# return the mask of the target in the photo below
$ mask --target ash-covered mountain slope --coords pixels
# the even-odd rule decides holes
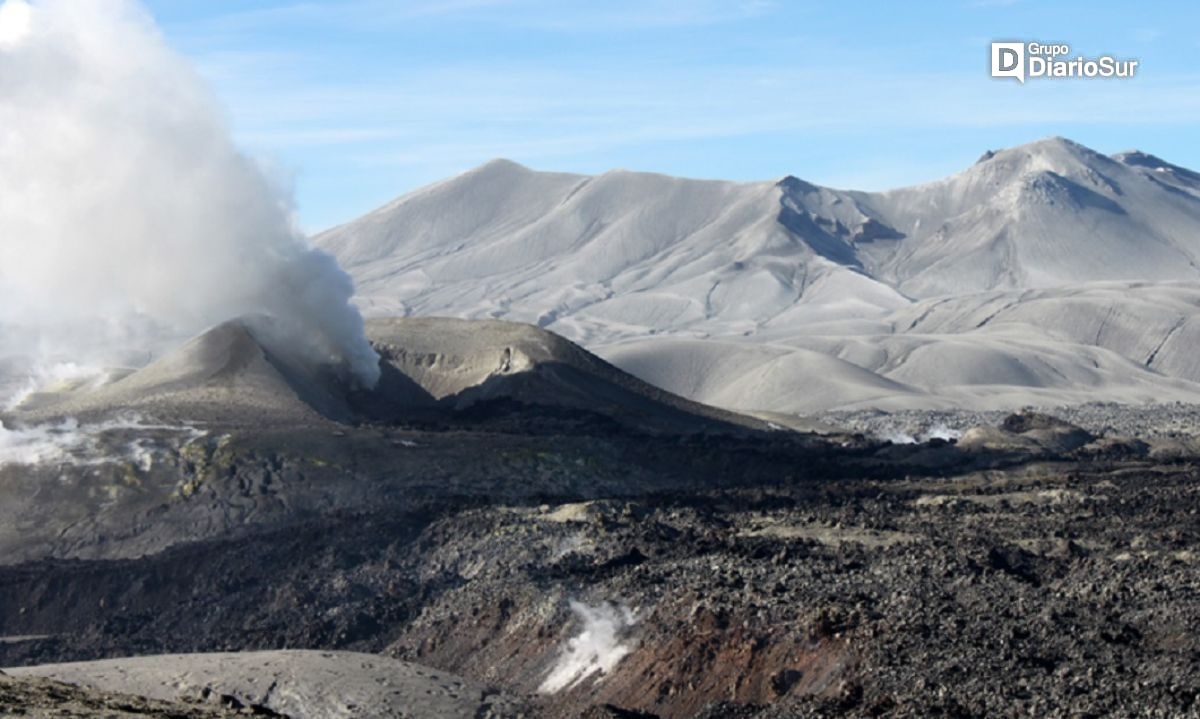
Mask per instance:
[[[380,356],[381,381],[369,390],[350,382],[343,372],[295,356],[247,317],[215,326],[141,369],[116,372],[113,382],[81,383],[29,395],[10,412],[9,421],[23,426],[69,419],[101,422],[135,412],[163,421],[286,426],[337,423],[441,422],[468,413],[523,413],[526,408],[586,415],[642,430],[678,432],[766,428],[765,422],[685,399],[640,380],[556,334],[530,325],[503,321],[427,318],[376,318],[366,322],[366,334]]]
[[[903,297],[844,263],[826,258],[822,237],[801,238],[778,220],[784,212],[782,188],[771,182],[746,184],[688,180],[618,170],[595,177],[538,173],[508,161],[495,161],[456,178],[406,196],[356,222],[335,229],[316,238],[355,278],[358,292],[369,314],[451,314],[474,318],[493,317],[534,323],[578,339],[638,335],[653,329],[698,326],[732,332],[749,330],[800,303],[839,304],[839,317],[847,312],[871,315],[908,304]]]
[[[65,391],[33,393],[14,409],[18,422],[35,423],[64,417],[105,418],[121,411],[144,412],[165,420],[219,418],[257,423],[270,422],[318,421],[324,417],[345,420],[353,416],[335,375],[294,357],[256,332],[254,318],[231,320],[210,329],[144,367],[127,371],[112,382],[65,387]]]
[[[370,215],[316,237],[357,279],[360,305],[368,313],[507,318],[534,323],[580,342],[643,379],[699,401],[731,408],[799,412],[851,406],[946,406],[1009,407],[1109,399],[1132,402],[1200,398],[1197,369],[1189,351],[1190,309],[1200,304],[1200,175],[1139,151],[1106,156],[1063,138],[1054,138],[986,154],[968,169],[938,182],[874,194],[823,188],[798,179],[742,184],[616,171],[593,177],[538,172],[500,160],[400,198]],[[685,365],[722,364],[730,371],[700,378],[683,371],[677,356],[684,344],[660,344],[661,338],[721,340],[720,346],[693,347]]]
[[[503,159],[399,199],[361,219],[320,235],[317,240],[355,274],[363,299],[420,313],[453,309],[475,315],[507,316],[549,324],[586,310],[600,321],[651,320],[674,327],[703,317],[709,326],[742,318],[762,323],[797,303],[825,305],[853,298],[871,307],[894,308],[911,299],[1009,289],[1044,288],[1102,280],[1200,280],[1200,176],[1139,152],[1123,153],[1110,158],[1068,140],[1053,138],[985,155],[973,167],[941,181],[879,193],[832,190],[789,177],[779,182],[737,184],[616,171],[593,177],[535,172]],[[659,304],[654,317],[637,316],[651,304],[637,295],[651,295]],[[824,287],[823,276],[852,286]],[[869,277],[854,285],[846,270]]]
[[[737,428],[766,429],[765,422],[685,399],[639,379],[556,334],[530,325],[496,320],[465,320],[449,318],[391,318],[368,320],[367,333],[381,357],[385,378],[372,393],[357,392],[350,402],[369,419],[401,419],[442,414],[448,411],[469,411],[476,406],[498,402],[601,416],[614,422],[651,431],[688,432]]]
[[[1200,280],[1200,196],[1193,187],[1164,179],[1166,164],[1129,153],[1111,158],[1058,137],[1011,149],[986,154],[974,166],[943,181],[876,194],[853,193],[853,197],[905,238],[862,253],[873,275],[897,287],[908,296],[919,298],[1002,289],[1046,288],[1100,280]]]

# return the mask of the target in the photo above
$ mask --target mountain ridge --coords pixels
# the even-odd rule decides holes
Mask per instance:
[[[975,325],[942,321],[943,332],[921,340],[946,351],[967,342],[997,364],[998,377],[1038,377],[1036,385],[1014,385],[1001,394],[1030,400],[1074,402],[1097,389],[1067,378],[1084,376],[1088,367],[1051,362],[1051,377],[1006,369],[1035,357],[1080,355],[1077,362],[1103,365],[1123,387],[1162,384],[1156,391],[1114,392],[1114,397],[1173,398],[1181,393],[1174,381],[1200,382],[1177,341],[1154,321],[1125,346],[1083,332],[1109,317],[1123,322],[1126,302],[1132,317],[1177,316],[1178,293],[1200,292],[1200,175],[1137,150],[1107,156],[1064,138],[1052,137],[1012,148],[989,151],[974,164],[940,180],[875,193],[822,187],[793,176],[751,183],[679,178],[620,170],[592,176],[539,172],[503,159],[400,197],[371,214],[315,237],[316,244],[335,255],[357,281],[359,305],[367,315],[437,315],[514,320],[553,330],[606,356],[629,356],[627,344],[663,338],[707,339],[827,352],[878,376],[882,387],[893,381],[916,390],[903,401],[932,394],[941,382],[935,376],[899,376],[897,366],[843,357],[846,343],[911,349],[922,324],[912,315],[940,302],[976,319]],[[1040,320],[1029,321],[1029,310],[982,322],[997,293],[1020,305],[1025,291],[1035,291]],[[1129,299],[1087,287],[1111,283],[1192,283],[1198,287],[1158,292],[1138,288]],[[834,396],[817,403],[798,397],[783,404],[800,412],[842,406]],[[951,392],[946,401],[980,402],[976,388]],[[1055,303],[1069,306],[1074,330],[1055,320]],[[964,366],[962,376],[974,387],[981,378]],[[1030,326],[1022,333],[1012,333],[1017,314]],[[1161,348],[1148,366],[1144,346]],[[706,383],[684,382],[667,386],[674,391]],[[1142,370],[1116,367],[1127,360]],[[713,395],[689,396],[710,403]]]

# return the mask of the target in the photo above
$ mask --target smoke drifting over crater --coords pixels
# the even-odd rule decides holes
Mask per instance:
[[[63,355],[109,361],[131,348],[150,349],[239,315],[266,315],[271,338],[308,361],[344,363],[359,381],[372,386],[378,377],[377,357],[364,337],[361,316],[349,302],[354,285],[331,256],[311,248],[293,224],[288,197],[233,145],[217,103],[193,69],[167,46],[148,14],[130,0],[9,0],[0,6],[0,341],[30,356]]]

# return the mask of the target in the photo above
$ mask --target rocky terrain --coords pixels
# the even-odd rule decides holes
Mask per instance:
[[[0,716],[34,719],[82,719],[101,716],[111,719],[132,719],[138,717],[169,717],[173,719],[212,719],[244,716],[250,713],[241,711],[245,707],[235,707],[231,700],[223,707],[218,700],[210,705],[195,703],[160,701],[132,695],[99,691],[45,679],[17,678],[0,672]]]
[[[229,696],[228,707],[296,716],[442,716],[615,717],[956,716],[1181,716],[1200,710],[1197,572],[1197,447],[1186,406],[1158,408],[1162,427],[1142,423],[1152,410],[1080,409],[1070,423],[1044,414],[823,417],[819,435],[699,406],[649,387],[549,332],[507,323],[407,320],[370,325],[385,378],[372,394],[345,387],[334,377],[291,363],[244,326],[222,326],[154,365],[105,385],[34,393],[5,420],[16,454],[1,466],[0,665],[114,692],[178,701]],[[107,697],[9,677],[4,690],[34,705],[99,706]],[[355,666],[384,666],[390,700],[372,699],[372,670],[345,669],[343,655]],[[882,438],[884,421],[913,423],[902,443]],[[438,709],[435,696],[473,708]],[[178,717],[222,708],[186,705]]]
[[[1053,415],[1094,433],[1146,438],[1187,440],[1200,435],[1200,405],[1181,403],[1138,405],[1129,405],[1107,402],[1095,402],[1076,405],[1029,408]],[[943,410],[905,410],[893,411],[867,410],[823,413],[812,418],[812,427],[829,431],[860,433],[901,442],[931,435],[958,435],[972,427],[997,425],[1012,412],[1002,410],[976,411],[947,409]]]
[[[1014,470],[976,472],[952,478],[850,481],[815,491],[792,488],[704,494],[680,498],[556,507],[522,515],[477,513],[468,524],[448,521],[436,537],[443,545],[435,554],[456,569],[481,567],[468,583],[421,617],[392,645],[392,652],[458,668],[502,660],[527,635],[543,629],[539,607],[561,605],[560,596],[624,603],[638,618],[626,631],[633,650],[604,682],[573,690],[579,704],[602,699],[662,716],[724,715],[737,705],[744,716],[1040,716],[1183,715],[1196,710],[1198,648],[1189,628],[1197,621],[1195,471],[1188,465],[1132,467],[1100,462],[1081,465],[1039,464]],[[491,536],[518,535],[520,551],[495,552]]]
[[[332,651],[279,650],[275,651],[162,655],[9,669],[9,681],[15,690],[21,681],[48,677],[100,693],[113,689],[151,698],[147,709],[156,709],[156,702],[176,702],[189,706],[169,708],[179,716],[241,714],[272,717],[321,716],[371,719],[377,717],[517,717],[530,711],[525,704],[498,691],[443,671],[375,655]],[[157,713],[168,711],[166,706],[157,706]]]
[[[1169,717],[1191,710],[1197,690],[1196,604],[1196,472],[1188,460],[1153,460],[1140,445],[1100,442],[1082,459],[1076,454],[943,474],[949,445],[919,449],[879,447],[846,456],[845,471],[826,465],[817,475],[782,470],[805,459],[766,445],[722,448],[755,466],[762,475],[723,490],[703,487],[570,503],[511,502],[444,503],[410,514],[362,509],[319,516],[277,531],[184,544],[142,559],[27,562],[1,571],[3,632],[33,637],[0,646],[5,665],[122,655],[293,647],[334,648],[385,653],[526,695],[547,715],[566,716],[603,704],[664,716],[763,716],[1071,714],[1100,716],[1150,707]],[[611,668],[551,694],[538,695],[572,638],[588,630],[588,608],[626,654]],[[543,464],[573,466],[570,454],[529,459],[525,472]]]

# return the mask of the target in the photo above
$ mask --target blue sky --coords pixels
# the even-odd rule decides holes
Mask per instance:
[[[594,173],[618,167],[688,176],[751,180],[795,175],[818,184],[877,190],[931,180],[966,167],[984,151],[1053,135],[1064,135],[1104,152],[1140,148],[1200,170],[1200,2],[953,0],[941,2],[814,2],[775,0],[347,0],[336,2],[281,0],[148,0],[146,4],[175,48],[191,58],[220,95],[240,144],[293,180],[301,225],[313,231],[356,217],[397,195],[500,156],[540,169]],[[988,42],[998,39],[1070,43],[1074,53],[1139,58],[1139,76],[1132,80],[1055,80],[1022,84],[988,77]]]

